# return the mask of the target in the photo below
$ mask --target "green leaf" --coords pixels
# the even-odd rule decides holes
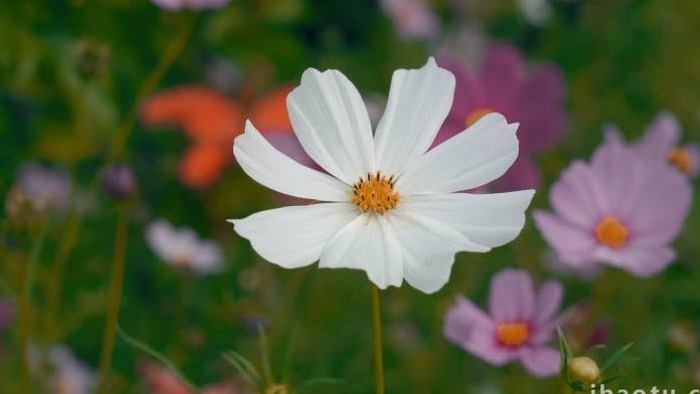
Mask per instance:
[[[272,384],[274,381],[271,370],[269,349],[267,337],[264,328],[262,324],[258,324],[258,330],[260,341],[260,348],[262,365],[263,369],[263,373],[265,380],[268,385]]]
[[[621,356],[625,353],[632,347],[634,343],[628,343],[628,344],[624,346],[618,350],[606,360],[602,367],[601,371],[603,374],[608,370],[619,360]]]
[[[166,357],[146,344],[136,339],[129,335],[119,326],[117,326],[117,332],[123,340],[132,346],[158,361],[183,381],[186,386],[191,390],[198,393],[199,391],[195,385],[183,374],[175,364]]]
[[[326,377],[321,377],[317,378],[313,378],[305,381],[299,384],[299,389],[303,389],[308,388],[324,385],[338,385],[347,383],[344,379],[341,379]]]
[[[562,362],[560,372],[561,377],[565,382],[569,383],[568,372],[568,362],[571,353],[569,345],[562,331],[561,330],[560,326],[557,326],[557,330],[560,352]]]
[[[224,359],[230,363],[242,376],[249,384],[256,387],[260,387],[262,383],[262,379],[259,373],[252,363],[244,357],[238,353],[234,351],[224,352],[223,355]]]

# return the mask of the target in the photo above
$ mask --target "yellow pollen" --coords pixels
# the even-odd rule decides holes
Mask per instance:
[[[682,172],[688,174],[692,171],[693,161],[690,153],[688,149],[682,148],[673,148],[668,154],[667,158],[668,162]]]
[[[626,244],[629,234],[628,229],[616,218],[611,216],[607,216],[600,221],[596,227],[595,231],[596,239],[602,244],[614,248],[621,248]]]
[[[393,177],[385,177],[378,172],[374,175],[368,174],[365,178],[361,178],[353,187],[352,194],[352,202],[363,212],[370,212],[382,214],[391,209],[396,207],[399,201],[399,194],[393,189],[394,183]]]
[[[522,323],[503,323],[497,325],[497,340],[503,345],[510,347],[517,347],[526,342],[530,335],[529,325]]]
[[[475,123],[484,116],[492,112],[494,112],[492,109],[483,107],[484,108],[479,108],[473,111],[469,114],[465,120],[465,127],[469,127]]]

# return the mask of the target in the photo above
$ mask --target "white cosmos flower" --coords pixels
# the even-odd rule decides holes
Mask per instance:
[[[223,263],[222,253],[218,244],[210,240],[201,240],[193,230],[186,228],[176,229],[167,220],[159,219],[148,225],[145,235],[147,242],[160,259],[172,266],[197,274],[203,275],[215,273],[221,271]]]
[[[487,115],[463,132],[434,148],[428,150],[451,107],[455,83],[454,76],[430,58],[425,66],[416,70],[398,70],[394,72],[385,112],[374,134],[362,98],[352,83],[340,71],[308,69],[304,72],[300,84],[288,96],[287,105],[294,131],[304,149],[327,173],[305,167],[279,152],[247,121],[244,133],[235,139],[233,152],[242,169],[256,181],[278,192],[320,202],[312,205],[293,206],[259,212],[243,219],[231,220],[237,233],[250,240],[254,249],[266,260],[286,268],[306,266],[318,261],[321,268],[350,268],[364,270],[377,287],[400,286],[404,279],[412,286],[426,293],[436,292],[448,281],[455,254],[460,251],[486,252],[515,238],[524,226],[524,212],[534,194],[533,190],[496,194],[471,194],[458,192],[483,185],[499,177],[511,166],[518,155],[517,124],[508,124],[502,115],[494,113]]]

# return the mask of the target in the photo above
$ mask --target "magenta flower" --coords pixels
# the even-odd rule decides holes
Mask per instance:
[[[677,235],[688,212],[692,195],[691,187],[683,176],[663,163],[645,159],[613,138],[609,140],[596,150],[590,163],[575,161],[561,174],[559,181],[551,188],[549,196],[554,212],[535,211],[534,215],[535,223],[548,243],[556,252],[561,262],[576,268],[591,267],[601,263],[619,267],[638,276],[650,276],[662,270],[674,260],[675,254],[669,244]]]
[[[441,66],[453,72],[456,78],[455,95],[452,108],[446,121],[434,144],[436,145],[464,130],[487,113],[498,112],[504,115],[508,121],[520,123],[518,134],[520,145],[520,155],[508,172],[496,182],[495,186],[500,190],[512,190],[532,188],[539,184],[539,173],[533,159],[534,155],[550,148],[567,129],[567,115],[564,109],[565,89],[564,80],[558,68],[552,64],[540,64],[527,71],[522,55],[518,49],[506,44],[494,45],[488,50],[479,70],[471,72],[454,59],[444,58],[439,62]]]
[[[161,8],[171,11],[179,11],[185,9],[199,10],[214,9],[218,9],[223,7],[228,4],[230,0],[151,0],[153,3]]]
[[[643,136],[629,145],[637,152],[647,158],[660,161],[667,163],[684,174],[693,177],[697,175],[700,170],[700,150],[697,144],[680,145],[681,135],[681,127],[676,117],[668,111],[661,111],[647,127]],[[616,126],[611,126],[608,130],[608,134],[611,138],[623,141]]]
[[[545,282],[536,293],[530,277],[524,270],[507,269],[494,276],[492,280],[488,302],[489,310],[488,314],[476,307],[472,302],[461,296],[457,298],[456,303],[446,314],[443,332],[450,341],[492,365],[501,366],[519,359],[533,376],[544,377],[553,375],[558,372],[560,364],[559,352],[549,346],[559,319],[556,315],[559,309],[563,295],[563,289],[559,282],[553,281]]]

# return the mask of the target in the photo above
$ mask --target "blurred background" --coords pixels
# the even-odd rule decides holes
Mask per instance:
[[[99,370],[106,315],[119,295],[109,294],[115,263],[125,263],[119,322],[124,332],[165,356],[199,387],[217,383],[222,393],[257,392],[221,353],[232,350],[249,359],[261,372],[268,357],[277,391],[320,393],[365,393],[374,390],[369,284],[363,271],[305,269],[285,270],[263,261],[225,220],[297,201],[276,194],[250,180],[235,163],[230,151],[232,138],[241,131],[243,119],[250,116],[276,146],[301,161],[305,160],[288,126],[283,98],[307,67],[340,69],[357,85],[374,119],[382,113],[393,69],[420,67],[430,55],[456,62],[474,74],[493,46],[507,47],[519,57],[523,73],[544,66],[557,70],[561,93],[555,108],[565,120],[556,140],[531,154],[539,176],[534,208],[548,208],[547,190],[572,159],[587,159],[603,139],[603,126],[614,122],[628,139],[637,139],[660,110],[672,111],[682,126],[684,141],[700,141],[700,2],[661,0],[433,0],[240,0],[222,1],[50,0],[4,2],[0,9],[0,186],[4,200],[0,254],[0,393],[21,393],[22,355],[27,355],[35,393],[91,393]],[[635,387],[668,386],[680,389],[700,386],[700,350],[696,341],[700,324],[700,213],[697,196],[683,232],[675,244],[679,260],[659,275],[643,280],[609,268],[592,278],[551,269],[546,245],[530,220],[519,239],[486,255],[459,254],[447,287],[430,296],[407,286],[382,292],[387,386],[391,393],[560,393],[565,389],[561,380],[532,378],[518,364],[496,369],[448,342],[442,334],[443,316],[458,293],[484,305],[491,275],[506,267],[524,267],[537,281],[555,277],[565,283],[565,308],[578,312],[566,332],[579,353],[588,351],[591,340],[615,348],[635,342],[622,379]],[[187,393],[183,385],[163,386],[168,379],[159,362],[117,334],[107,386],[114,393]],[[261,355],[259,327],[264,327],[267,345]],[[533,86],[533,101],[543,90]]]

